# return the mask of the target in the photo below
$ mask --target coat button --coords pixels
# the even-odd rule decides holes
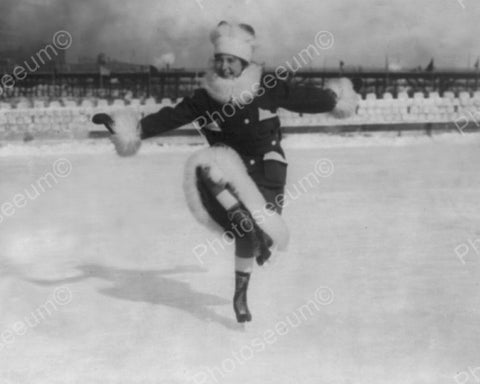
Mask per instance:
[[[278,143],[276,142],[278,141],[274,140],[271,142],[272,146],[274,146]]]
[[[254,165],[255,164],[255,160],[253,159],[250,160],[250,165]]]
[[[250,122],[251,121],[247,118],[245,118],[244,121],[245,124],[249,124]]]

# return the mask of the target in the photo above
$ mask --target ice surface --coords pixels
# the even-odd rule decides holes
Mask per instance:
[[[231,302],[233,291],[233,249],[195,222],[186,208],[181,187],[183,164],[194,148],[145,146],[136,158],[117,158],[107,141],[94,145],[77,144],[39,148],[12,145],[0,149],[0,204],[10,203],[0,225],[0,383],[239,383],[243,384],[342,383],[451,383],[468,369],[480,366],[480,294],[479,283],[480,249],[479,173],[480,151],[478,134],[432,137],[340,138],[289,137],[286,141],[289,170],[288,204],[284,216],[293,234],[289,251],[278,255],[270,265],[255,269],[248,297],[254,320],[244,328],[235,324]],[[334,166],[333,174],[302,184],[320,159],[328,159]],[[329,297],[309,311],[304,308],[318,291]],[[59,160],[72,166],[68,175],[55,170]],[[210,251],[196,258],[193,249],[203,245]],[[37,183],[50,172],[50,185]],[[296,325],[289,322],[302,312]],[[32,196],[35,186],[39,196]]]

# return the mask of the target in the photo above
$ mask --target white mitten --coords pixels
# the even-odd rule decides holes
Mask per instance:
[[[337,103],[335,107],[331,112],[335,117],[340,118],[345,118],[350,117],[354,115],[360,99],[359,95],[354,91],[352,82],[347,78],[340,78],[338,79],[331,79],[326,81],[325,87],[333,91],[337,96]]]
[[[113,112],[109,115],[105,114],[98,114],[93,117],[93,122],[96,124],[102,124],[113,134],[109,137],[113,143],[118,154],[123,157],[133,156],[137,153],[141,145],[140,132],[140,125],[135,113],[135,112],[128,110],[119,110]]]

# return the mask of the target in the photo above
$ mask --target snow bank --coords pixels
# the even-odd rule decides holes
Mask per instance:
[[[455,131],[436,134],[429,136],[419,132],[408,132],[399,137],[397,132],[379,132],[362,134],[356,133],[345,135],[318,133],[298,134],[286,134],[282,145],[287,149],[312,148],[355,147],[376,146],[397,146],[416,145],[432,143],[446,143],[461,144],[480,143],[480,132],[461,134]],[[114,153],[113,146],[107,139],[91,139],[93,140],[65,141],[17,142],[0,143],[0,158],[12,156],[52,156],[62,154],[95,154]],[[205,145],[200,137],[185,138],[165,137],[143,142],[140,153],[175,152],[191,152]]]

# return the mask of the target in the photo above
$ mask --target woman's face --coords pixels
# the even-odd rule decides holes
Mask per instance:
[[[237,57],[232,55],[226,54],[217,54],[214,58],[214,68],[217,75],[223,78],[230,79],[236,78],[242,73],[243,69],[243,64],[241,60]]]

